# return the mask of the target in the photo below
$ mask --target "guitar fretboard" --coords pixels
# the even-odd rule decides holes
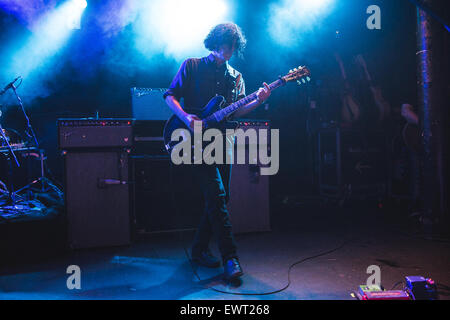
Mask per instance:
[[[224,119],[242,107],[253,101],[257,99],[257,91],[256,91],[251,94],[241,99],[225,108],[218,111],[213,114],[206,119],[207,120],[213,119],[215,118],[220,120]],[[277,81],[272,82],[269,86],[270,89],[273,90],[285,85],[285,83],[282,79],[278,79]]]

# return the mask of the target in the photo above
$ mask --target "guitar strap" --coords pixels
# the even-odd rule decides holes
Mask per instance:
[[[227,65],[226,77],[227,81],[227,94],[225,97],[226,101],[226,105],[230,105],[232,103],[236,102],[239,98],[239,94],[240,94],[242,90],[240,86],[241,86],[242,75],[229,65]]]

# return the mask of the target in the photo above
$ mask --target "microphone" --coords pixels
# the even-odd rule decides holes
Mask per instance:
[[[9,89],[13,87],[11,86],[15,85],[13,84],[23,77],[19,76],[18,77],[4,87],[2,91],[0,91],[0,95],[2,95]]]

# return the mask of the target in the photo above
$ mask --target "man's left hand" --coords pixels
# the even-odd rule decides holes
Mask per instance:
[[[257,95],[258,101],[263,102],[269,98],[271,94],[271,90],[268,85],[268,84],[264,82],[264,84],[263,82],[264,88],[260,88],[257,93]]]

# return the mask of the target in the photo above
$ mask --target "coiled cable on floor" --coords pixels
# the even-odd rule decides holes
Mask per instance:
[[[290,275],[293,268],[298,265],[307,261],[328,255],[337,251],[341,249],[351,241],[349,240],[343,242],[340,246],[325,252],[305,258],[290,265],[288,269],[288,282],[283,288],[273,291],[260,293],[254,292],[256,293],[244,293],[227,291],[221,290],[211,286],[202,286],[203,288],[212,290],[219,293],[234,295],[241,296],[259,296],[272,295],[284,291],[290,287],[291,283],[291,279]],[[192,270],[194,274],[200,282],[202,281],[195,269],[194,264],[188,253],[188,252],[185,246],[184,249],[187,258],[190,263]]]

